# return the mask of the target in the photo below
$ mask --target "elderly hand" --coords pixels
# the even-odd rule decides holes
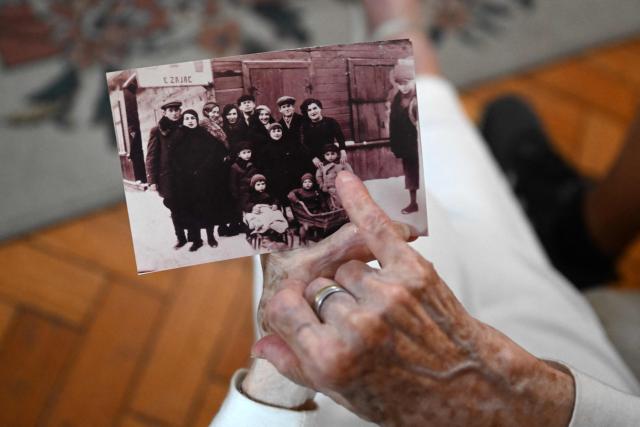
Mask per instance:
[[[371,252],[381,263],[381,269],[372,269],[362,262],[361,257],[336,257],[351,260],[338,266],[334,263],[310,282],[304,261],[290,269],[300,268],[300,274],[290,274],[274,286],[263,308],[263,328],[273,333],[254,344],[253,353],[269,361],[283,374],[297,383],[324,393],[365,419],[385,425],[441,425],[474,426],[478,425],[566,426],[570,420],[573,403],[574,385],[570,374],[531,355],[504,335],[470,316],[441,279],[431,264],[411,248],[387,216],[371,199],[362,183],[352,174],[340,172],[336,184],[341,198],[363,246],[339,247],[340,251]],[[335,281],[350,293],[336,293],[327,298],[319,318],[310,306],[317,291],[331,282],[331,271]]]
[[[272,297],[284,288],[290,279],[300,283],[308,283],[319,277],[333,277],[338,267],[350,260],[368,261],[374,259],[373,255],[366,245],[361,235],[353,224],[347,223],[329,237],[310,247],[300,248],[295,250],[262,255],[263,279],[263,291],[258,310],[259,333],[261,337],[266,331],[262,315],[264,308]],[[298,387],[277,372],[269,362],[259,359],[254,362],[242,384],[243,391],[254,400],[277,406],[291,408],[299,406],[312,397],[315,392],[305,387]],[[410,230],[406,225],[395,223],[392,226],[403,239],[410,239]]]

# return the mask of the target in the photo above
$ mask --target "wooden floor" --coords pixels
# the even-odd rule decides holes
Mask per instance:
[[[119,205],[0,245],[0,426],[206,426],[226,393],[228,381],[234,370],[246,364],[252,336],[250,308],[250,259],[244,259],[138,277],[135,269],[125,206]],[[640,37],[625,42],[594,49],[573,58],[467,90],[462,98],[471,116],[477,118],[485,100],[504,92],[521,93],[533,100],[562,153],[584,173],[601,177],[614,158],[640,98]],[[640,288],[640,244],[635,245],[620,265],[623,277],[618,286]]]

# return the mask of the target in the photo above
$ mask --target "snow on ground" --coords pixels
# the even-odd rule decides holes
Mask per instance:
[[[164,206],[158,193],[127,188],[125,192],[138,272],[144,273],[251,255],[257,254],[247,241],[244,234],[231,237],[216,237],[219,245],[215,249],[207,245],[204,230],[200,231],[205,245],[195,252],[189,252],[190,243],[177,250],[173,247],[176,241],[169,210]],[[425,207],[425,193],[423,188],[418,193],[418,203],[421,208],[418,212],[408,215],[401,214],[400,210],[408,204],[409,194],[404,188],[404,177],[364,181],[372,196],[393,220],[401,221],[411,225],[422,234],[427,234],[427,219]],[[264,249],[260,252],[269,252]]]

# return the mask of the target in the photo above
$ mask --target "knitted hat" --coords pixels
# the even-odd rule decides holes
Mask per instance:
[[[199,121],[199,117],[198,113],[194,110],[193,109],[189,109],[182,112],[182,117],[183,119],[186,114],[194,115],[193,116],[197,119],[195,120]]]
[[[269,132],[273,129],[276,128],[278,128],[282,130],[282,126],[281,124],[277,122],[275,122],[268,124],[266,127]]]
[[[304,173],[301,178],[301,182],[303,182],[308,179],[308,180],[312,180],[310,181],[314,182],[314,178],[312,174],[310,173]]]
[[[254,175],[253,175],[250,181],[250,186],[253,188],[258,181],[262,181],[266,182],[266,178],[264,175],[260,174],[256,174]]]
[[[296,99],[295,98],[291,96],[285,95],[286,96],[281,96],[281,97],[277,99],[276,103],[278,107],[280,107],[285,104],[289,104],[294,105],[296,101]]]
[[[335,144],[325,144],[323,147],[322,153],[323,155],[327,153],[328,152],[333,152],[338,153],[339,149],[338,148]]]
[[[242,140],[235,145],[235,150],[237,155],[238,154],[244,150],[252,150],[252,144],[250,141]]]
[[[412,58],[407,58],[405,59],[399,59],[393,70],[393,75],[395,80],[413,80],[415,77],[415,64]]]

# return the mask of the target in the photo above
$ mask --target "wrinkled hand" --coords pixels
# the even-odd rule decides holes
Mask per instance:
[[[262,255],[263,279],[263,291],[258,309],[259,336],[268,332],[263,321],[263,311],[270,299],[285,287],[290,279],[298,283],[308,283],[319,277],[333,277],[339,266],[350,260],[369,261],[373,259],[373,255],[366,245],[361,235],[353,224],[347,223],[330,236],[315,245],[284,252]],[[315,391],[295,385],[277,372],[269,362],[259,359],[255,360],[242,384],[242,388],[245,394],[258,401],[272,405],[290,408],[297,407],[313,397]],[[410,239],[411,232],[408,226],[394,222],[392,226],[403,239]]]
[[[433,266],[410,247],[387,216],[371,199],[362,183],[352,174],[340,172],[335,185],[352,222],[352,242],[341,235],[324,247],[316,246],[326,256],[310,256],[314,249],[285,255],[279,260],[273,256],[267,266],[288,266],[287,273],[269,284],[268,299],[263,302],[263,328],[274,333],[256,342],[253,353],[267,359],[283,374],[297,383],[324,393],[365,419],[385,425],[454,425],[465,426],[488,425],[568,425],[573,403],[573,381],[570,375],[532,356],[504,335],[470,316],[438,275]],[[331,277],[353,295],[338,292],[327,299],[322,311],[323,323],[309,306],[317,290],[330,283],[325,277]],[[362,262],[364,253],[369,251],[380,261],[382,269],[372,269]],[[332,250],[343,251],[342,256],[331,257]],[[323,267],[316,264],[324,259],[330,260]],[[335,261],[352,260],[338,266]]]
[[[366,262],[373,260],[374,256],[366,245],[362,235],[353,223],[347,223],[330,236],[312,246],[299,248],[294,250],[261,255],[261,262],[263,269],[263,291],[258,309],[258,321],[261,327],[261,333],[265,332],[263,317],[263,309],[272,297],[279,291],[285,288],[287,284],[286,280],[291,279],[304,283],[308,283],[319,277],[332,278],[340,266],[349,260],[358,260]],[[408,240],[412,239],[410,227],[400,223],[392,223],[391,227],[401,239]]]

